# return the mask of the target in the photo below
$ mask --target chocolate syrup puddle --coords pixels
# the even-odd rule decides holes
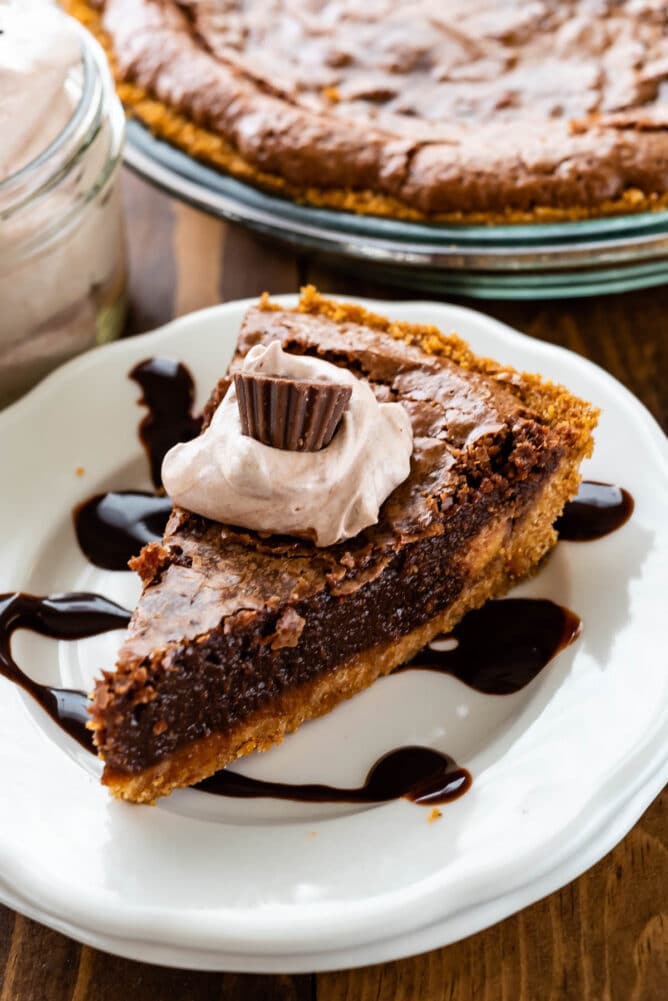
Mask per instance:
[[[238,798],[270,797],[285,800],[316,803],[349,803],[366,804],[386,802],[400,798],[406,798],[420,805],[446,804],[464,794],[472,784],[471,775],[466,769],[459,767],[451,757],[431,748],[407,745],[383,755],[371,768],[363,785],[357,788],[342,788],[321,784],[291,784],[265,781],[247,777],[224,769],[194,787],[199,790],[212,794]]]
[[[77,507],[73,513],[75,529],[79,546],[86,557],[93,565],[107,570],[118,571],[127,570],[128,561],[139,553],[143,546],[149,542],[161,540],[172,508],[172,501],[167,497],[158,496],[141,491],[118,491],[94,496]]]
[[[394,673],[415,669],[427,669],[450,674],[481,693],[497,695],[514,694],[530,683],[560,650],[572,643],[581,631],[581,620],[573,612],[548,599],[526,599],[491,600],[479,609],[469,612],[447,637],[439,637],[440,642],[454,640],[452,648],[438,650],[429,645],[407,663],[397,668]]]
[[[634,500],[630,493],[623,488],[611,484],[594,481],[582,481],[577,497],[566,504],[564,511],[555,524],[560,539],[581,542],[594,541],[611,533],[623,526],[630,518],[634,509]]]
[[[84,692],[40,684],[27,676],[14,660],[11,651],[11,642],[14,631],[25,628],[44,636],[59,640],[80,639],[126,627],[130,618],[130,612],[100,595],[82,592],[43,597],[20,593],[0,594],[0,674],[30,694],[51,718],[56,723],[85,749],[95,753],[91,733],[86,729],[88,700]]]
[[[123,571],[132,557],[137,556],[145,544],[162,539],[172,505],[169,498],[140,491],[125,490],[93,495],[73,510],[73,517],[78,543],[85,556],[92,564],[106,570]],[[139,384],[143,392],[140,402],[149,408],[139,425],[138,433],[148,456],[152,479],[156,489],[161,490],[161,466],[166,452],[176,443],[192,439],[201,431],[201,418],[193,416],[194,382],[191,374],[183,363],[160,357],[144,360],[131,370],[128,376]]]
[[[176,443],[188,441],[197,436],[201,429],[201,418],[192,416],[194,396],[194,382],[191,374],[184,364],[171,359],[157,357],[148,359],[136,365],[128,376],[139,384],[143,392],[141,401],[149,411],[140,423],[138,433],[149,459],[152,480],[156,488],[161,488],[161,465],[166,452]]]

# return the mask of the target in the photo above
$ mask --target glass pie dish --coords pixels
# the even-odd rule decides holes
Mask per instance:
[[[268,193],[226,175],[153,136],[141,123],[129,122],[125,161],[138,173],[176,197],[221,218],[240,223],[256,231],[315,253],[333,267],[363,269],[370,277],[402,287],[433,293],[459,294],[477,298],[536,299],[575,297],[653,286],[668,282],[668,210],[565,222],[505,225],[469,225],[424,224],[355,214],[305,205]]]

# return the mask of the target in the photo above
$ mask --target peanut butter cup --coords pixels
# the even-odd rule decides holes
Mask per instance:
[[[318,451],[328,445],[334,436],[352,393],[351,387],[324,382],[307,381],[239,372],[234,375],[242,432],[269,446],[290,451]]]

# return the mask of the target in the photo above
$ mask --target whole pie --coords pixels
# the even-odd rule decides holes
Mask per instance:
[[[110,55],[125,106],[160,136],[232,175],[304,202],[393,217],[474,221],[559,219],[663,207],[668,195],[668,22],[664,0],[366,0],[79,0],[64,0],[66,7],[97,33]]]
[[[328,301],[309,287],[295,309],[281,308],[264,299],[246,314],[229,373],[215,387],[204,412],[204,432],[215,424],[250,353],[275,342],[291,357],[324,361],[373,392],[373,405],[397,404],[412,432],[412,450],[403,481],[386,498],[374,522],[342,541],[318,546],[302,533],[287,535],[222,523],[176,504],[161,544],[151,542],[131,564],[143,578],[143,591],[115,669],[101,676],[94,694],[92,728],[105,765],[104,780],[116,796],[143,803],[203,779],[241,755],[271,746],[306,720],[321,715],[408,660],[439,633],[450,631],[465,614],[532,572],[557,539],[553,523],[578,487],[580,461],[591,452],[596,411],[561,387],[474,355],[464,342],[435,328],[392,322],[355,306]],[[280,495],[263,492],[269,509],[281,507]],[[275,457],[276,448],[262,445],[261,459]],[[359,481],[374,479],[369,467],[361,470]],[[335,505],[325,500],[321,513],[326,517]],[[335,446],[338,431],[323,453]]]

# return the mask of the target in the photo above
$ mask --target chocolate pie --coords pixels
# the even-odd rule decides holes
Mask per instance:
[[[107,48],[126,108],[158,135],[229,174],[300,201],[364,213],[412,219],[506,221],[567,219],[661,207],[668,201],[668,26],[664,3],[653,0],[536,0],[468,0],[358,3],[325,0],[64,0],[66,8],[91,28]]]
[[[245,315],[230,371],[216,386],[204,411],[204,429],[211,425],[250,349],[276,341],[289,355],[322,359],[370,386],[379,405],[397,404],[409,418],[413,436],[409,473],[383,503],[376,523],[334,545],[318,546],[307,539],[222,524],[175,505],[162,543],[150,543],[133,562],[144,586],[114,673],[104,673],[95,690],[92,721],[96,744],[105,762],[104,781],[117,797],[148,803],[180,786],[196,783],[250,750],[269,748],[307,720],[321,715],[408,660],[437,634],[450,631],[463,615],[531,573],[556,540],[554,522],[579,485],[579,462],[592,451],[596,411],[561,387],[474,355],[462,340],[432,327],[393,322],[356,306],[329,301],[309,287],[294,310],[278,307],[265,298]],[[284,452],[307,462],[324,453]]]

